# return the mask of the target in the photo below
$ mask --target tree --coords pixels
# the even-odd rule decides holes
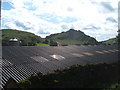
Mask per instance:
[[[50,46],[57,46],[58,45],[56,41],[53,41],[51,38],[50,42]]]
[[[44,42],[43,40],[43,43],[48,44],[49,42],[46,38]]]

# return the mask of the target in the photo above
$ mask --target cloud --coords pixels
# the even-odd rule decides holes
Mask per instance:
[[[82,29],[85,30],[97,30],[102,28],[97,26],[92,25],[88,25],[90,26],[86,26],[86,27]]]
[[[69,7],[66,9],[71,12],[72,10],[73,12],[73,8]]]
[[[16,25],[10,22],[8,22],[4,24],[4,28],[7,29],[23,29],[21,28],[17,28]]]
[[[96,36],[96,37],[98,40],[102,40],[104,38],[100,39],[100,36],[105,38],[106,39],[117,35],[116,31],[117,31],[117,21],[118,18],[117,13],[119,12],[115,11],[118,9],[117,4],[117,0],[116,1],[110,0],[109,2],[106,0],[7,0],[8,3],[12,4],[12,7],[15,7],[8,10],[4,10],[5,6],[2,6],[2,28],[20,29],[25,31],[26,30],[28,31],[44,37],[51,34],[56,33],[60,33],[60,32],[69,30],[70,28],[74,28],[74,29],[83,31],[84,32],[89,35]],[[116,23],[110,23],[112,22],[116,22]],[[108,35],[108,37],[105,36]],[[109,35],[108,33],[109,31]]]
[[[113,17],[110,17],[106,18],[106,21],[109,21],[113,23],[117,23],[117,22]]]
[[[41,31],[36,34],[50,34],[50,32],[42,30],[39,30]]]
[[[65,29],[69,30],[68,26],[63,24],[64,25],[61,25],[62,30],[63,29]]]
[[[102,11],[106,12],[114,12],[115,10],[111,5],[111,3],[109,2],[101,2],[101,5],[106,9]]]
[[[32,28],[26,26],[25,24],[24,26],[24,23],[17,21],[15,21],[16,26],[21,27],[25,30],[28,30]]]

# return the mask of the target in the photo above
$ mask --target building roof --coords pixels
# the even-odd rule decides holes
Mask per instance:
[[[10,39],[9,41],[18,41],[18,39],[16,38],[12,38],[14,39]]]
[[[108,63],[113,62],[117,62],[118,60],[118,46],[116,45],[106,45],[87,46],[83,46],[85,45],[79,46],[72,45],[70,46],[60,46],[56,47],[46,46],[19,46],[21,47],[13,46],[2,46],[2,85],[4,86],[7,81],[11,78],[15,80],[15,82],[19,82],[21,80],[25,79],[34,73],[38,73],[40,72],[43,74],[45,74],[49,72],[53,72],[54,70],[61,69],[68,67],[72,65],[78,64],[85,65],[83,64],[100,63],[104,62]],[[14,81],[8,81],[11,83]],[[7,86],[10,85],[9,82]]]

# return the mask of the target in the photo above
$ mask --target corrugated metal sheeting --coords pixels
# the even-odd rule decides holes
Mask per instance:
[[[97,46],[61,46],[57,47],[43,46],[5,46],[2,47],[2,85],[3,87],[11,76],[16,82],[18,82],[26,78],[32,74],[32,73],[36,73],[40,72],[44,74],[48,73],[46,72],[51,72],[57,69],[61,69],[75,64],[86,64],[104,62],[108,62],[106,63],[114,62],[118,61],[118,46],[116,45],[109,45],[107,46],[101,45]],[[97,53],[99,52],[103,52],[103,54],[101,53]]]

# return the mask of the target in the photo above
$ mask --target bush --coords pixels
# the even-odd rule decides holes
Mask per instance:
[[[31,86],[31,82],[28,80],[23,80],[19,82],[19,87],[22,88],[30,88]]]
[[[56,41],[50,40],[50,46],[57,46],[58,45]]]
[[[103,63],[99,63],[101,64],[94,64],[82,66],[80,65],[74,65],[68,68],[66,68],[62,70],[56,70],[55,72],[47,73],[46,75],[40,74],[42,73],[36,74],[30,75],[32,76],[28,78],[28,79],[21,83],[20,84],[21,87],[30,87],[29,85],[31,85],[31,87],[47,88],[57,88],[55,87],[64,88],[109,88],[112,84],[117,83],[120,78],[118,72],[118,63],[113,63],[109,64]],[[118,86],[119,85],[115,86],[118,87]]]

